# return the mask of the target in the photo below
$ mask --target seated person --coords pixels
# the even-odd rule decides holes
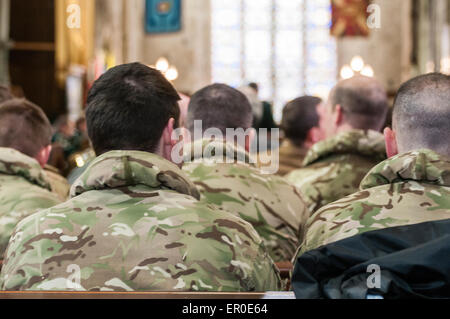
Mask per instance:
[[[312,214],[321,207],[353,193],[358,190],[359,183],[371,168],[386,158],[386,154],[383,136],[380,132],[383,128],[388,110],[388,101],[386,92],[376,79],[362,76],[357,76],[340,82],[332,89],[327,103],[319,106],[320,127],[326,139],[314,145],[309,151],[304,161],[304,167],[290,173],[286,178],[301,189],[310,210]]]
[[[389,158],[373,168],[361,182],[361,191],[322,208],[308,220],[308,231],[298,256],[293,282],[297,297],[351,297],[364,298],[367,291],[367,267],[372,264],[381,266],[381,285],[376,292],[392,296],[399,292],[402,296],[443,296],[450,291],[448,254],[450,250],[448,236],[450,227],[450,76],[434,73],[415,78],[402,85],[396,97],[393,116],[393,130],[386,128],[385,133],[386,148]],[[323,291],[318,291],[318,287],[326,287]]]
[[[283,112],[281,126],[284,132],[285,137],[279,149],[279,154],[280,166],[278,174],[283,176],[303,166],[303,161],[309,149],[323,138],[319,126],[319,116],[317,110],[318,106],[322,103],[322,99],[311,96],[303,96],[290,102],[284,107]]]
[[[51,125],[45,114],[39,107],[24,99],[11,99],[0,105],[0,253],[2,257],[15,226],[23,218],[39,210],[51,207],[61,202],[57,195],[51,192],[51,187],[43,168],[47,162],[51,148],[50,144],[51,136]]]
[[[0,104],[11,99],[13,99],[13,96],[11,92],[8,87],[4,86],[5,85],[0,85]]]
[[[204,203],[217,205],[219,209],[240,217],[251,223],[262,238],[272,257],[276,262],[291,260],[302,237],[304,224],[308,215],[304,201],[296,188],[288,183],[281,177],[263,174],[255,167],[256,160],[250,160],[252,156],[248,153],[251,142],[252,109],[248,100],[241,92],[224,84],[215,84],[204,88],[194,94],[191,98],[188,111],[187,124],[193,144],[185,147],[186,155],[183,169],[199,189]],[[214,139],[208,138],[208,132],[215,132],[219,134],[214,134]],[[227,132],[236,132],[236,135]]]
[[[278,270],[267,253],[260,238],[249,223],[198,201],[199,193],[195,186],[172,160],[172,151],[179,141],[172,138],[172,132],[179,126],[178,93],[159,71],[138,63],[132,63],[111,68],[95,82],[88,95],[86,116],[89,136],[98,156],[71,188],[71,200],[53,208],[39,212],[23,220],[16,228],[9,245],[0,278],[2,290],[164,291],[273,291],[282,288]]]

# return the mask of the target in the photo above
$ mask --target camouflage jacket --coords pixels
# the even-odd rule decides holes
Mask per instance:
[[[252,224],[265,243],[273,260],[277,262],[291,260],[303,236],[303,226],[306,222],[308,214],[305,204],[298,190],[287,182],[282,177],[261,174],[259,170],[251,165],[254,161],[250,161],[250,155],[244,150],[235,148],[232,144],[215,141],[205,140],[196,142],[185,148],[191,150],[191,154],[186,154],[184,170],[199,189],[204,203],[213,204],[223,210],[240,217]],[[193,149],[199,146],[203,152],[196,154]],[[212,157],[220,155],[217,159]],[[219,158],[223,159],[221,164]]]
[[[25,155],[13,149],[7,148],[0,148],[0,254],[2,257],[5,250],[13,230],[17,223],[25,217],[39,210],[51,207],[60,203],[61,201],[57,196],[50,191],[50,186],[45,177],[45,173],[36,160]]]
[[[20,222],[10,240],[0,278],[2,290],[160,291],[255,291],[278,290],[281,286],[278,270],[266,252],[261,240],[251,225],[240,219],[208,207],[198,201],[199,192],[177,166],[154,154],[130,151],[112,151],[97,158],[71,188],[71,200],[53,208],[36,213]]]
[[[373,168],[361,183],[361,191],[322,208],[308,220],[308,231],[301,249],[301,254],[306,251],[359,234],[369,231],[391,227],[408,225],[450,218],[450,159],[439,155],[429,150],[420,150],[399,155],[383,162]]]
[[[279,149],[279,160],[280,164],[279,170],[277,174],[283,176],[293,171],[302,167],[303,166],[303,162],[308,150],[304,147],[300,147],[296,145],[289,139],[284,140]]]
[[[374,131],[365,132],[360,130],[354,130],[341,133],[334,137],[315,144],[308,153],[304,161],[304,168],[299,169],[292,172],[286,176],[287,180],[300,188],[304,196],[311,214],[323,206],[358,191],[359,185],[361,181],[371,168],[386,158],[385,145],[383,135]]]
[[[67,200],[69,195],[70,188],[70,184],[68,183],[67,179],[62,176],[57,168],[54,167],[47,164],[44,168],[46,177],[51,187],[53,193],[54,193],[63,201]]]

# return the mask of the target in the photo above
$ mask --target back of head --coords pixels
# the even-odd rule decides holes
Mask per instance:
[[[281,125],[286,137],[297,145],[302,145],[306,138],[310,129],[319,125],[319,116],[317,112],[317,106],[323,101],[319,98],[311,96],[303,96],[290,102],[284,107]]]
[[[11,92],[8,87],[1,85],[0,86],[0,104],[8,100],[13,99],[13,96]]]
[[[51,144],[52,128],[48,119],[42,109],[25,99],[11,99],[0,105],[0,147],[11,148],[31,157],[35,157],[41,149]]]
[[[89,136],[95,151],[99,155],[114,150],[131,150],[153,152],[157,150],[164,129],[171,117],[175,119],[175,126],[179,125],[180,110],[178,104],[180,97],[174,88],[159,71],[139,63],[132,63],[118,66],[110,69],[97,80],[89,92],[87,102],[86,118]]]
[[[251,127],[253,118],[252,112],[252,108],[246,96],[237,90],[225,84],[213,84],[202,89],[195,93],[191,98],[189,106],[186,126],[193,135],[194,131],[194,121],[201,120],[203,129],[216,128],[220,130],[225,136],[227,128],[235,129],[242,128],[246,130]]]
[[[341,106],[344,116],[344,121],[356,129],[381,131],[385,123],[389,107],[387,93],[381,84],[373,78],[362,76],[355,76],[355,77],[339,82],[330,94],[330,102],[334,110],[337,105]]]
[[[450,76],[437,73],[432,73],[419,76],[408,81],[402,85],[397,94],[394,105],[393,123],[393,127],[396,133],[398,148],[401,153],[414,150],[425,148],[433,150],[440,154],[450,156]]]

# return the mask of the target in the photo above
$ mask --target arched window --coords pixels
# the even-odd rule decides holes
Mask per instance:
[[[226,83],[235,87],[250,82],[257,82],[260,86],[260,98],[274,103],[275,120],[280,120],[282,108],[286,102],[301,95],[310,94],[324,97],[336,81],[336,46],[334,38],[330,37],[331,9],[330,0],[212,0],[212,81]]]

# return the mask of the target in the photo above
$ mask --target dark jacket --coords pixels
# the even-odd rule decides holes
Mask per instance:
[[[345,298],[365,299],[369,295],[377,295],[387,299],[408,298],[450,298],[450,219],[378,230],[364,233],[320,247],[305,253],[297,259],[292,278],[292,286],[297,298],[330,298],[334,299]],[[369,288],[375,283],[373,270],[368,267],[372,265],[380,266],[379,287]]]

